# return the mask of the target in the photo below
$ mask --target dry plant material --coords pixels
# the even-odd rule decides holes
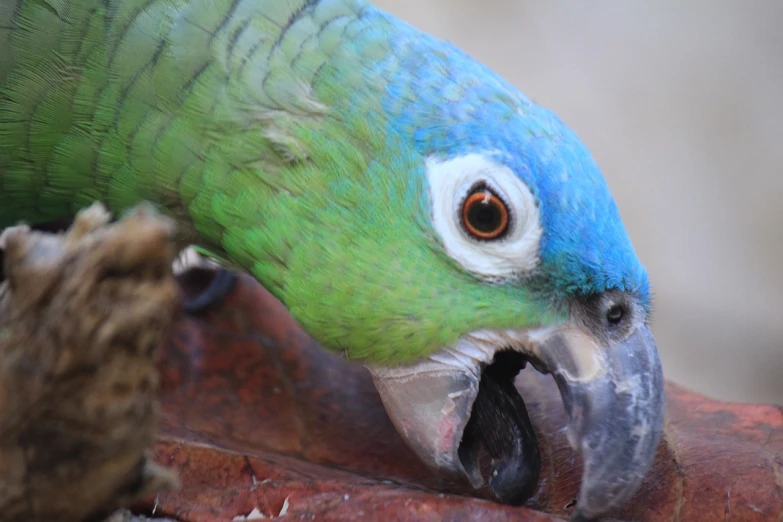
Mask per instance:
[[[172,242],[173,224],[146,207],[139,207],[115,224],[109,224],[110,214],[98,203],[79,213],[72,227],[64,234],[34,232],[24,225],[6,229],[0,238],[0,245],[5,251],[5,281],[0,288],[0,520],[32,522],[54,520],[61,522],[96,520],[151,493],[176,486],[176,474],[153,463],[146,454],[155,439],[159,418],[157,395],[160,379],[154,360],[165,333],[177,317],[180,306],[179,288],[170,270],[175,253]]]

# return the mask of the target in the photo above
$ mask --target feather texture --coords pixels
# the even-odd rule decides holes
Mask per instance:
[[[196,243],[255,275],[323,345],[355,358],[388,361],[414,360],[450,343],[470,329],[534,326],[554,320],[551,304],[562,296],[620,287],[646,297],[648,284],[599,170],[579,140],[554,115],[531,102],[508,83],[454,47],[429,36],[360,0],[10,0],[0,4],[0,227],[22,220],[38,222],[67,217],[98,199],[117,212],[149,199],[178,222],[185,241]],[[492,150],[492,160],[509,168],[529,186],[541,214],[540,262],[533,276],[496,285],[480,280],[449,257],[432,225],[426,163]]]

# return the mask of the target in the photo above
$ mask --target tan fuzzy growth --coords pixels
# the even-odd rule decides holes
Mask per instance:
[[[157,397],[159,379],[154,359],[162,338],[180,310],[179,291],[171,270],[175,251],[172,245],[173,225],[144,206],[111,226],[109,213],[99,204],[80,212],[69,232],[59,235],[35,232],[24,226],[7,229],[0,238],[0,245],[5,251],[5,272],[8,278],[0,288],[0,521],[81,521],[88,517],[103,516],[150,493],[177,485],[176,475],[152,463],[146,454],[156,434],[159,412]]]

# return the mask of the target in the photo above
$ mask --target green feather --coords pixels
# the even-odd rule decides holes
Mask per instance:
[[[428,222],[422,160],[409,140],[387,132],[378,96],[349,96],[356,92],[371,93],[384,85],[369,85],[361,67],[391,52],[383,37],[356,44],[358,2],[324,2],[288,23],[306,1],[194,0],[13,0],[0,6],[0,227],[20,221],[41,222],[67,217],[98,199],[119,212],[148,199],[178,221],[183,240],[254,274],[322,345],[356,359],[378,362],[413,361],[455,341],[468,327],[521,327],[551,320],[520,286],[488,286],[465,273],[441,250]]]

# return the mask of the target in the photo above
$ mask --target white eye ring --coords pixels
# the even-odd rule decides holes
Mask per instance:
[[[467,270],[484,279],[510,279],[532,271],[539,263],[538,251],[542,231],[538,207],[529,188],[511,169],[480,154],[471,154],[443,161],[431,157],[425,162],[432,204],[432,222],[445,247],[446,252]],[[462,222],[462,205],[469,194],[478,184],[484,184],[506,204],[509,214],[508,228],[501,238],[494,240],[478,240],[467,231]]]

